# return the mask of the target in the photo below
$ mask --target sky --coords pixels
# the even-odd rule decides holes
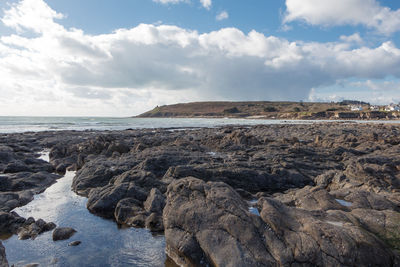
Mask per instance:
[[[183,102],[225,100],[229,101],[246,100],[273,101],[283,100],[296,101],[340,101],[344,99],[355,99],[377,104],[399,103],[400,96],[400,1],[384,0],[234,0],[58,0],[0,0],[0,116],[130,116],[139,114],[160,105]]]

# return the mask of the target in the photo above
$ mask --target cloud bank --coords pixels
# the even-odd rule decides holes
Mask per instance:
[[[183,101],[206,100],[297,100],[307,99],[311,89],[334,84],[339,80],[351,78],[382,79],[389,75],[400,78],[400,51],[391,41],[372,48],[362,46],[354,48],[359,39],[356,35],[331,43],[295,42],[253,31],[247,34],[235,28],[226,28],[203,34],[176,26],[141,24],[131,29],[117,29],[112,34],[89,35],[78,29],[67,29],[58,22],[63,16],[50,8],[43,0],[24,0],[7,10],[2,20],[5,25],[16,30],[14,35],[0,37],[0,74],[0,94],[1,100],[0,115],[13,115],[133,115],[158,105]]]
[[[391,10],[390,8],[382,6],[375,0],[338,0],[332,1],[310,0],[286,0],[286,13],[284,19],[284,23],[300,20],[312,25],[330,26],[351,25],[362,25],[375,30],[382,34],[388,35],[400,30],[400,10]]]

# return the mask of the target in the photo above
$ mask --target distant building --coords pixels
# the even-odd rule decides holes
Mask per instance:
[[[394,104],[391,104],[385,107],[385,111],[400,111],[400,107],[399,106]]]
[[[351,112],[352,111],[362,111],[363,110],[362,106],[352,105],[350,107]]]
[[[379,111],[379,106],[373,105],[372,105],[368,108],[372,111]]]

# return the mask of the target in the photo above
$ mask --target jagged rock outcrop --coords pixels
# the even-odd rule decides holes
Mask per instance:
[[[316,212],[287,206],[280,201],[270,198],[261,198],[258,202],[260,217],[248,212],[248,206],[234,190],[226,184],[218,182],[210,182],[206,183],[196,178],[185,178],[173,183],[168,187],[167,202],[164,212],[164,221],[167,246],[167,252],[177,263],[189,266],[205,265],[209,264],[215,266],[290,266],[294,264],[320,266],[394,266],[398,261],[398,255],[377,237],[351,220],[352,216],[341,210],[333,210],[329,212],[320,211]]]

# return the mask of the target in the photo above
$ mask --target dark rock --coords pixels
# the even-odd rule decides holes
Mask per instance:
[[[295,206],[306,210],[315,211],[322,210],[320,211],[333,210],[342,210],[347,211],[348,207],[341,205],[326,189],[315,187],[307,186],[303,188],[296,190],[290,190],[289,192],[285,192],[285,194],[275,195],[275,199],[279,200],[289,206]]]
[[[8,164],[3,171],[5,173],[10,173],[27,172],[31,172],[32,170],[31,168],[22,162],[18,161],[14,161],[14,162]]]
[[[161,192],[165,192],[166,190],[167,185],[163,182],[158,179],[153,173],[141,170],[132,170],[124,172],[120,175],[116,176],[112,179],[111,178],[110,183],[117,184],[127,183],[134,182],[135,185],[138,186],[148,192],[153,188],[158,188]],[[147,197],[147,195],[146,195],[142,201],[145,201]]]
[[[322,213],[314,215],[308,211],[301,209],[291,208],[284,205],[281,202],[267,198],[263,198],[258,201],[261,208],[260,214],[263,221],[268,225],[268,229],[264,233],[269,244],[269,249],[276,259],[280,259],[281,264],[292,262],[294,261],[323,266],[329,265],[368,266],[388,266],[392,264],[396,258],[395,254],[373,235],[354,224],[349,220],[344,220],[345,216],[334,216],[329,213],[327,214]],[[302,250],[295,250],[301,245]],[[338,222],[337,218],[342,218]],[[281,250],[278,248],[286,248]]]
[[[28,239],[34,239],[40,234],[54,229],[56,226],[55,224],[51,222],[47,223],[43,220],[41,219],[36,220],[38,221],[34,221],[34,219],[30,217],[17,229],[17,231],[19,239],[23,240]]]
[[[3,267],[9,267],[8,262],[6,258],[5,249],[0,240],[0,266]]]
[[[270,173],[264,170],[256,170],[250,167],[238,167],[224,164],[223,166],[219,165],[211,165],[177,166],[169,170],[168,176],[174,179],[178,179],[190,176],[198,178],[207,181],[221,181],[226,183],[235,188],[239,188],[246,191],[251,192],[282,190],[295,187],[303,187],[308,184],[312,183],[311,179],[296,171],[283,169],[278,173]]]
[[[155,212],[154,213],[162,214],[163,209],[165,205],[165,198],[160,192],[157,188],[152,188],[149,195],[144,203],[144,208],[147,212],[151,213]]]
[[[26,223],[26,220],[23,218],[14,213],[4,212],[0,212],[0,230],[2,234],[15,233],[17,233],[18,228],[19,228]]]
[[[125,143],[120,141],[116,141],[118,142],[112,142],[109,146],[107,150],[107,154],[111,155],[112,154],[115,152],[118,152],[120,154],[128,153],[129,152],[131,148]]]
[[[160,214],[156,213],[151,213],[147,218],[145,222],[145,227],[154,232],[160,232],[164,230],[163,221],[162,217]]]
[[[59,163],[55,169],[56,172],[59,173],[64,174],[69,166],[68,164],[64,163],[60,163],[60,165]]]
[[[106,186],[113,177],[118,175],[126,171],[129,167],[129,165],[117,167],[111,162],[105,158],[100,157],[96,159],[91,161],[90,161],[83,166],[76,174],[73,180],[72,186],[73,190],[79,194],[88,196],[90,189],[99,187]]]
[[[143,214],[138,214],[138,215],[131,217],[126,220],[126,224],[133,227],[138,227],[142,228],[145,227],[147,216]]]
[[[55,174],[51,174],[47,172],[41,172],[33,173],[25,172],[21,172],[16,174],[9,176],[10,182],[10,186],[9,191],[24,191],[32,189],[34,193],[38,193],[42,192],[46,188],[54,183],[60,176]]]
[[[56,228],[56,224],[52,222],[48,222],[50,223],[45,223],[42,229],[43,232],[50,231]]]
[[[218,266],[264,266],[289,265],[294,262],[300,262],[309,266],[355,266],[392,266],[398,259],[398,255],[373,234],[353,223],[353,218],[342,211],[337,210],[327,213],[320,211],[314,213],[303,209],[293,208],[286,206],[281,202],[268,198],[261,198],[258,202],[260,217],[249,213],[246,204],[235,191],[226,184],[213,182],[206,183],[194,178],[186,178],[172,183],[168,188],[167,197],[167,202],[163,215],[168,255],[179,264],[188,265],[201,265],[212,264]]]
[[[131,198],[124,198],[117,203],[114,214],[114,217],[117,222],[121,224],[125,224],[129,225],[132,221],[132,218],[136,217],[138,215],[147,215],[147,214],[142,207],[142,202],[138,201],[137,199]],[[136,222],[134,226],[138,226]]]
[[[70,246],[77,246],[81,244],[81,241],[74,241],[72,242],[71,242],[67,245]]]
[[[64,240],[69,239],[76,231],[75,229],[68,227],[59,227],[54,229],[52,237],[53,239],[53,241]]]
[[[168,255],[177,263],[183,265],[205,266],[212,264],[216,266],[271,266],[276,265],[275,260],[268,251],[258,228],[254,222],[258,217],[248,212],[246,204],[234,190],[224,183],[212,182],[206,183],[196,178],[185,178],[172,183],[168,188],[167,197],[167,203],[164,209],[163,216]]]
[[[400,251],[400,213],[390,210],[386,210],[382,211],[367,209],[355,209],[350,213],[355,217],[356,217],[361,225],[366,229],[382,239],[388,246],[397,251]]]
[[[253,197],[253,195],[247,191],[243,189],[239,188],[235,189],[237,193],[239,193],[240,196],[246,199],[252,199]]]
[[[110,184],[106,186],[98,188],[93,189],[90,191],[88,200],[87,204],[87,208],[93,213],[100,215],[104,217],[111,218],[114,216],[114,212],[118,202],[122,199],[127,198],[133,198],[142,201],[146,198],[146,193],[141,188],[137,186],[133,183],[123,183],[118,185]]]

